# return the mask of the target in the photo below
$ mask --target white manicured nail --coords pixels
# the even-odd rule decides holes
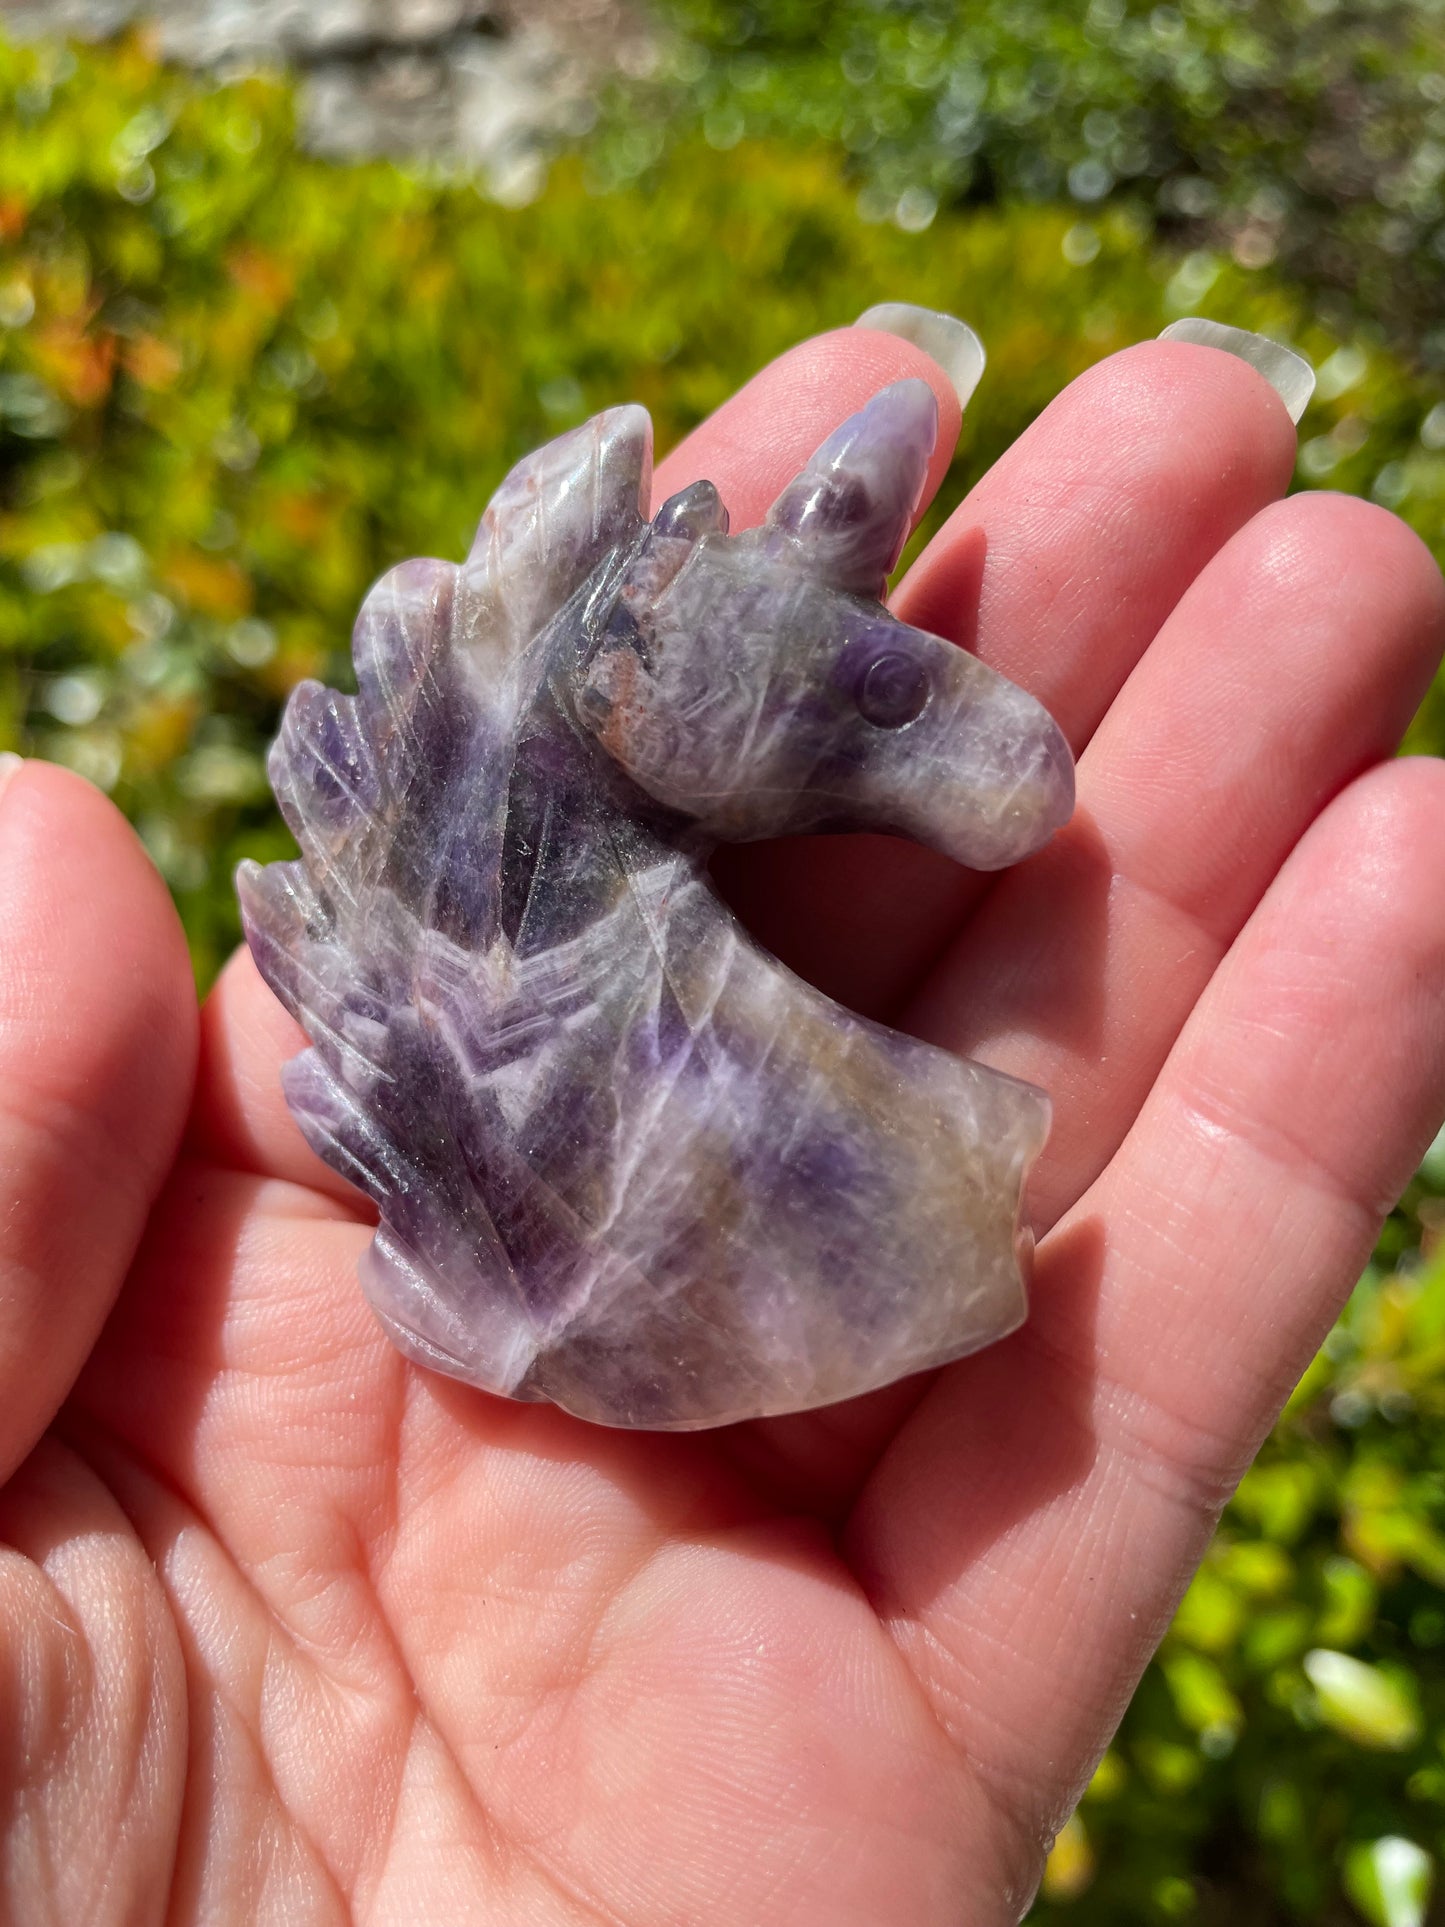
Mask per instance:
[[[966,323],[949,314],[910,303],[886,302],[869,307],[853,325],[891,334],[911,343],[930,356],[948,375],[962,405],[966,406],[984,371],[987,356],[978,335]]]
[[[1250,364],[1277,390],[1294,424],[1299,422],[1314,390],[1316,377],[1313,367],[1305,357],[1271,338],[1200,317],[1186,317],[1170,324],[1161,332],[1160,339],[1180,340],[1223,350]]]

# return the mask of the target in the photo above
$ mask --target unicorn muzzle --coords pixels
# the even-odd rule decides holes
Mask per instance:
[[[955,645],[927,637],[931,694],[917,717],[892,732],[882,728],[869,771],[869,789],[899,831],[973,869],[1004,869],[1039,849],[1073,814],[1075,790],[1073,757],[1060,729],[1038,701]]]

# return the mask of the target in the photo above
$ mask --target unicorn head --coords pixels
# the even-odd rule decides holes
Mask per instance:
[[[886,830],[910,837],[977,869],[1009,866],[1041,845],[1071,815],[1074,763],[1059,728],[1037,701],[960,648],[892,617],[878,601],[916,513],[937,431],[937,407],[927,383],[909,379],[884,390],[833,434],[776,500],[762,528],[732,538],[716,490],[702,482],[667,501],[652,523],[578,672],[574,703],[577,716],[643,791],[694,823],[702,837],[738,841],[824,830]]]

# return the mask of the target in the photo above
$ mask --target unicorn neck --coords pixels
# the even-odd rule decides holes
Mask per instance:
[[[519,732],[507,792],[500,865],[499,928],[519,956],[569,941],[612,909],[630,877],[664,864],[683,870],[691,866],[667,836],[661,812],[649,804],[639,813],[639,791],[593,739],[565,714],[552,688],[544,681]]]

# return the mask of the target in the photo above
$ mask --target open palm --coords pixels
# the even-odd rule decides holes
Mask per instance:
[[[303,1040],[240,956],[196,1020],[175,914],[119,815],[73,777],[26,765],[0,801],[0,1542],[4,1917],[28,1922],[345,1920],[632,1927],[992,1927],[1025,1911],[1047,1847],[1107,1740],[1231,1489],[1337,1308],[1445,1102],[1445,768],[1388,759],[1437,662],[1445,600],[1433,562],[1400,522],[1358,501],[1314,494],[1284,502],[1295,442],[1283,405],[1253,369],[1211,348],[1156,342],[1106,361],[1066,392],[973,493],[898,591],[898,613],[975,649],[1049,705],[1080,754],[1079,814],[1049,850],[988,886],[920,850],[866,837],[731,851],[721,882],[763,941],[840,998],[1049,1088],[1057,1124],[1030,1196],[1041,1236],[1031,1321],[1014,1339],[940,1373],[826,1412],[683,1437],[617,1433],[466,1390],[404,1364],[374,1326],[354,1279],[368,1215],[306,1148],[279,1099],[278,1068]],[[835,423],[900,375],[934,382],[950,442],[958,406],[937,367],[902,340],[853,329],[785,355],[659,468],[657,498],[706,473],[746,526]]]

